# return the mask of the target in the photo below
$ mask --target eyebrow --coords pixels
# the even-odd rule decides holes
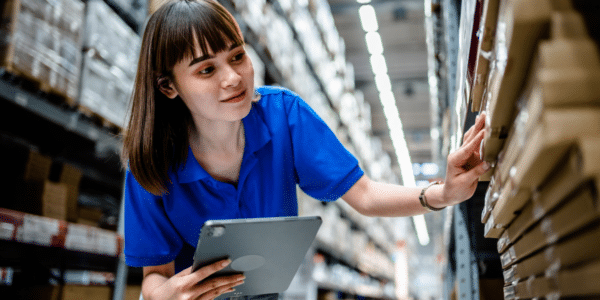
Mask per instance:
[[[192,59],[192,60],[189,65],[190,66],[201,62],[208,59],[214,58],[214,55],[206,54],[199,57]],[[235,43],[230,46],[229,51],[230,51],[242,45],[242,44]]]

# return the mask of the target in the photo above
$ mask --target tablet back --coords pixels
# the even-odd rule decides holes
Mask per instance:
[[[242,273],[246,276],[245,283],[236,287],[234,292],[221,295],[216,300],[237,296],[257,295],[284,292],[289,286],[313,241],[322,222],[320,216],[312,216],[308,217],[291,217],[221,220],[206,221],[202,228],[201,234],[194,257],[194,270],[228,257],[233,261],[226,269],[217,272],[214,276]]]

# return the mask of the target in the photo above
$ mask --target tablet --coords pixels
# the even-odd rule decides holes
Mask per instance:
[[[231,259],[232,263],[227,267],[211,276],[222,276],[243,273],[246,278],[244,284],[235,287],[235,291],[221,295],[214,299],[219,300],[231,297],[259,295],[284,292],[289,286],[314,240],[322,222],[321,216],[304,216],[302,217],[289,217],[219,220],[209,220],[204,223],[194,256],[193,271],[200,268],[226,258]]]

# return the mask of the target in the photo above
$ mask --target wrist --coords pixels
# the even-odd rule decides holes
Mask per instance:
[[[419,201],[424,208],[429,211],[438,211],[443,209],[449,205],[445,202],[443,190],[443,184],[441,181],[437,181],[431,183],[427,186],[421,190],[421,193],[419,197]]]

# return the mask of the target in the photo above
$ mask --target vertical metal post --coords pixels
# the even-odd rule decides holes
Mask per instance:
[[[457,291],[457,296],[459,300],[479,300],[479,280],[477,262],[476,264],[475,256],[472,251],[470,238],[467,226],[466,203],[463,203],[455,207],[454,212],[454,216],[455,220],[454,225],[455,234],[456,264],[456,277],[458,290]]]
[[[113,300],[123,300],[127,284],[128,268],[125,262],[125,258],[123,253],[119,253],[119,259],[115,279],[113,295]],[[117,232],[120,236],[124,236],[124,197],[125,181],[123,178],[123,189],[121,202],[120,207],[119,218]]]

